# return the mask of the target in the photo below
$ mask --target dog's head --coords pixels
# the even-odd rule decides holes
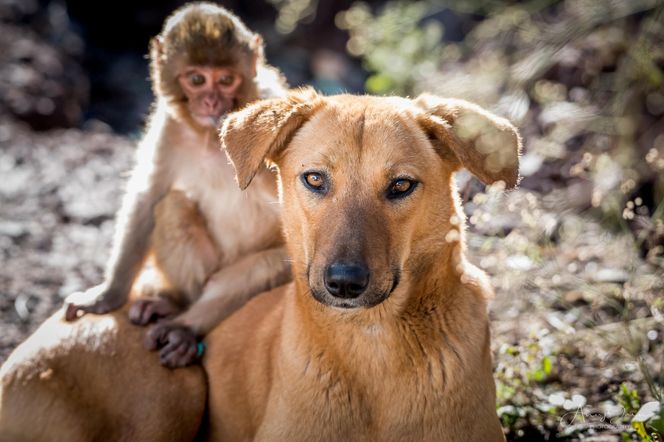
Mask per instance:
[[[324,98],[307,88],[290,94],[287,98],[261,101],[228,117],[220,132],[228,157],[235,167],[239,185],[245,189],[265,160],[276,166],[279,172],[284,227],[296,280],[308,284],[314,298],[324,304],[341,308],[370,307],[381,303],[430,270],[430,264],[443,265],[450,256],[446,251],[462,242],[462,219],[452,178],[454,172],[463,166],[487,184],[502,181],[509,189],[517,184],[520,139],[516,129],[508,122],[468,102],[423,95],[414,100],[398,98],[342,95]]]

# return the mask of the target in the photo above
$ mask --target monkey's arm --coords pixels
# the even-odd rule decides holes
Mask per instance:
[[[198,347],[198,337],[205,335],[223,320],[239,309],[255,295],[286,283],[292,280],[291,267],[285,247],[277,247],[250,255],[224,268],[213,274],[204,288],[201,298],[186,311],[172,320],[159,322],[146,335],[146,346],[153,350],[160,348],[160,357],[162,364],[172,368],[181,367],[191,364],[196,360]]]
[[[292,280],[290,260],[284,247],[277,247],[249,255],[232,264],[221,269],[210,277],[204,288],[200,299],[192,305],[186,312],[175,318],[174,322],[192,329],[199,337],[206,334],[219,323],[240,308],[255,295],[286,283]]]
[[[169,170],[160,158],[164,154],[158,151],[158,146],[147,147],[143,146],[139,149],[137,165],[128,183],[127,190],[117,217],[112,253],[107,264],[104,282],[83,292],[74,293],[65,300],[65,319],[70,321],[78,317],[79,312],[101,314],[117,309],[125,303],[135,279],[141,269],[149,247],[151,233],[154,227],[154,207],[169,189],[172,181]]]

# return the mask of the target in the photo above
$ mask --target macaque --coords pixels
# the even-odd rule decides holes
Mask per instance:
[[[251,31],[232,13],[214,4],[194,3],[176,10],[167,20],[162,31],[150,44],[151,79],[156,100],[146,133],[139,146],[136,164],[118,218],[112,253],[108,263],[104,282],[83,292],[75,293],[66,298],[65,318],[70,322],[85,313],[102,314],[119,308],[127,301],[137,278],[149,257],[163,282],[157,285],[145,285],[129,310],[129,319],[138,326],[158,321],[146,334],[146,346],[152,350],[160,349],[160,363],[169,367],[185,366],[195,361],[201,352],[200,338],[256,294],[291,280],[290,267],[283,244],[275,175],[267,169],[260,171],[259,185],[241,193],[237,186],[234,171],[220,147],[216,131],[226,114],[260,98],[283,96],[287,86],[280,72],[265,64],[262,38]]]

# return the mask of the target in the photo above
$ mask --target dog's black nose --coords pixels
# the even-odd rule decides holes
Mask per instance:
[[[368,285],[370,272],[365,265],[338,263],[333,263],[327,267],[324,277],[325,286],[329,293],[334,296],[340,298],[356,298],[364,292]]]

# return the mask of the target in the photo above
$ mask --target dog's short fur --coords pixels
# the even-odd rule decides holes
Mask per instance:
[[[256,297],[210,333],[204,365],[208,375],[208,437],[213,440],[322,441],[359,440],[499,441],[504,439],[496,414],[486,304],[491,292],[486,276],[464,259],[463,216],[452,176],[462,165],[486,182],[503,181],[508,188],[516,185],[520,138],[511,124],[467,102],[420,95],[416,100],[350,96],[322,97],[306,89],[285,98],[259,102],[227,118],[221,137],[242,188],[247,186],[265,159],[279,168],[285,235],[293,261],[294,283]],[[82,422],[92,409],[68,410],[76,404],[64,390],[68,377],[52,378],[59,391],[40,378],[28,382],[31,391],[24,388],[26,366],[39,363],[46,372],[53,364],[37,354],[3,369],[2,409],[0,413],[0,431],[7,426],[3,416],[11,414],[25,426],[27,418],[17,417],[17,406],[34,421],[49,420],[53,434],[66,430],[50,417],[67,406],[68,420],[77,415]],[[181,394],[178,400],[140,382],[144,375],[133,366],[122,367],[122,361],[142,364],[140,355],[124,355],[118,348],[115,387],[131,398],[148,398],[160,409],[174,406],[174,412],[157,415],[166,428],[184,417],[179,401],[198,389],[180,379],[170,379],[170,386]],[[97,406],[114,410],[118,425],[140,427],[144,416],[111,393],[102,368],[90,375],[86,388],[96,390]],[[335,297],[326,276],[334,263],[354,263],[367,269],[367,282],[354,297]],[[55,345],[64,355],[59,363],[77,380],[81,378],[77,352],[67,352],[69,337]],[[387,198],[399,178],[417,184],[412,192],[399,198]],[[325,181],[325,192],[314,192],[306,186],[303,174],[314,171]],[[42,402],[54,403],[50,411],[31,398],[39,393]],[[90,344],[91,359],[105,357]],[[111,421],[95,422],[98,427],[111,426]],[[162,377],[157,384],[168,385]]]
[[[58,311],[12,353],[0,370],[0,442],[47,441],[87,442],[92,441],[165,441],[191,440],[198,431],[205,409],[206,393],[205,376],[201,366],[193,366],[173,371],[160,365],[158,354],[147,352],[143,346],[144,330],[129,323],[126,307],[115,312],[101,316],[88,315],[73,323],[64,322],[64,310]]]

